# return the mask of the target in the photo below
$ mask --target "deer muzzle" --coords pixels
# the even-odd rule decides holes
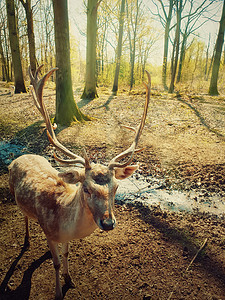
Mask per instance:
[[[101,229],[105,231],[109,231],[114,229],[116,226],[116,222],[115,218],[106,218],[102,220],[100,220],[100,224],[99,224]]]

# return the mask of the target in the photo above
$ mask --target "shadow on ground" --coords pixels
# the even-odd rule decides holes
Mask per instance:
[[[183,248],[183,256],[187,256],[194,257],[200,247],[199,245],[195,245],[200,241],[195,241],[191,235],[184,230],[179,230],[176,226],[172,227],[170,223],[166,221],[166,217],[167,213],[157,209],[151,208],[138,202],[138,204],[134,206],[139,210],[140,216],[139,216],[141,220],[157,229],[163,236],[166,241],[181,245]],[[219,262],[213,257],[209,255],[203,250],[195,259],[200,263],[202,268],[206,274],[210,274],[225,287],[225,271],[223,267],[220,262]],[[203,241],[200,242],[203,243]]]

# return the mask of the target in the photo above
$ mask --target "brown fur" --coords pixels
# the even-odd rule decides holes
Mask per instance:
[[[66,281],[73,285],[72,280],[69,274],[67,257],[68,249],[68,242],[73,239],[82,238],[91,234],[98,226],[104,230],[110,230],[114,228],[116,223],[113,211],[114,205],[114,199],[117,187],[116,178],[120,179],[125,178],[133,173],[137,168],[137,166],[129,166],[119,171],[110,170],[109,168],[99,164],[92,164],[86,169],[72,169],[64,173],[60,173],[52,167],[46,159],[37,155],[23,155],[12,162],[9,168],[9,183],[11,192],[12,192],[19,207],[25,216],[26,226],[26,240],[28,241],[29,235],[27,218],[31,218],[38,221],[46,236],[53,258],[56,275],[56,296],[62,299],[62,292],[59,277],[59,270],[60,262],[58,248],[58,243],[63,243],[63,275]]]

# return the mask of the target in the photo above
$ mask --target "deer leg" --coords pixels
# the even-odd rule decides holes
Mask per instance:
[[[62,289],[61,287],[60,280],[60,276],[59,272],[60,268],[60,258],[59,253],[58,244],[48,239],[48,244],[52,255],[54,268],[55,268],[56,284],[56,288],[55,299],[59,300],[63,299]]]
[[[29,217],[25,216],[25,227],[26,231],[25,232],[24,247],[25,250],[29,248],[30,245],[29,240],[29,229],[28,218]]]
[[[68,254],[69,256],[69,243],[64,243],[62,244],[63,264],[63,275],[65,282],[69,287],[74,288],[75,288],[75,285],[71,278],[70,274],[69,273]]]

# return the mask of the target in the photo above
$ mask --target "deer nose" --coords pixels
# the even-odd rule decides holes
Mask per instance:
[[[108,231],[114,229],[116,225],[116,223],[115,219],[107,218],[105,219],[100,221],[100,225],[103,230]]]

